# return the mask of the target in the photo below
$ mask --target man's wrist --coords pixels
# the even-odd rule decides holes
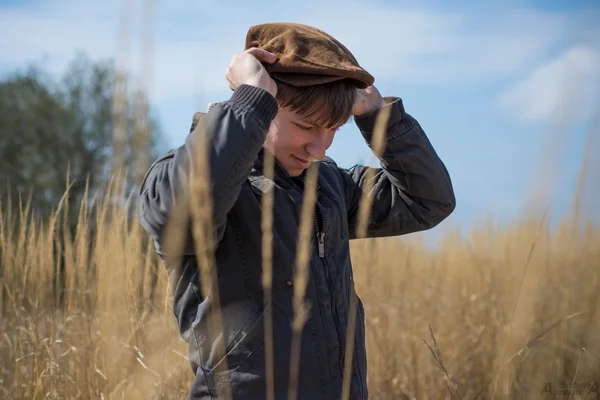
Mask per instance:
[[[275,93],[273,93],[273,88],[268,87],[268,85],[265,85],[263,81],[258,80],[255,80],[251,81],[245,82],[245,84],[251,86],[259,88],[267,92],[273,96],[273,97],[277,97]]]
[[[384,97],[384,107],[391,107],[390,113],[387,125],[387,127],[394,125],[403,119],[403,113],[404,113],[401,99],[398,97]],[[368,132],[372,132],[374,128],[379,112],[382,108],[354,117],[354,122],[361,131]]]
[[[377,105],[376,105],[362,113],[354,116],[360,118],[379,111],[380,110],[388,104],[383,97],[382,97]]]

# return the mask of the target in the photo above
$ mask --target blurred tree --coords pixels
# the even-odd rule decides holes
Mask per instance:
[[[31,195],[31,206],[37,217],[45,218],[56,208],[66,189],[68,177],[72,185],[69,192],[69,225],[73,228],[77,218],[78,207],[83,197],[87,180],[89,180],[89,198],[105,189],[108,182],[120,165],[124,167],[122,176],[126,195],[139,185],[147,166],[162,150],[162,137],[158,123],[145,96],[139,91],[128,91],[126,77],[116,72],[111,61],[93,63],[84,55],[78,53],[61,79],[53,79],[39,67],[33,66],[25,72],[16,73],[0,82],[0,196],[4,206],[9,198],[14,206]]]

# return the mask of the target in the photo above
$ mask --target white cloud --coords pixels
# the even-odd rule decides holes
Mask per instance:
[[[537,67],[523,80],[501,94],[498,99],[498,105],[512,116],[523,122],[542,122],[571,124],[579,122],[589,117],[592,112],[597,112],[600,99],[600,50],[587,45],[578,45],[572,47],[558,57]]]
[[[566,23],[565,17],[508,9],[502,14],[488,15],[467,11],[450,13],[357,1],[336,1],[320,3],[316,0],[305,0],[302,8],[286,8],[271,1],[235,4],[189,0],[174,0],[170,2],[159,2],[154,14],[157,22],[150,72],[152,99],[161,101],[193,95],[198,90],[211,93],[228,91],[223,73],[233,54],[242,50],[246,31],[250,25],[266,21],[294,21],[315,25],[337,37],[351,49],[361,64],[380,80],[402,83],[460,83],[511,75],[533,66],[559,38]],[[114,56],[119,49],[131,50],[124,60],[134,72],[150,66],[141,59],[140,8],[130,0],[127,31],[133,34],[129,42],[124,38],[117,39],[122,7],[115,0],[96,3],[59,0],[52,3],[35,3],[36,7],[0,8],[0,46],[4,53],[0,59],[0,69],[5,70],[20,67],[47,54],[46,67],[57,73],[79,48],[95,58]]]
[[[359,59],[377,74],[403,83],[450,84],[469,82],[510,74],[530,65],[546,53],[549,47],[559,38],[560,32],[566,21],[560,16],[548,16],[540,12],[527,12],[514,9],[492,15],[484,15],[464,10],[450,13],[358,3],[338,9],[325,3],[311,22],[325,26],[358,54]],[[367,24],[363,21],[377,21],[377,24]],[[334,21],[328,15],[337,15]]]

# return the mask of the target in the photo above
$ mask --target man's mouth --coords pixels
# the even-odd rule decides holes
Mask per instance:
[[[292,155],[292,156],[302,168],[308,168],[309,165],[310,167],[310,161],[305,159],[300,158],[296,156]]]

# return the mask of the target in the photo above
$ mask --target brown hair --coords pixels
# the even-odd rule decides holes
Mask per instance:
[[[347,79],[343,79],[334,82],[302,87],[297,87],[286,84],[278,80],[275,80],[278,89],[276,99],[280,107],[288,107],[293,111],[308,119],[313,123],[325,128],[330,129],[343,125],[350,119],[356,94],[356,84]]]

